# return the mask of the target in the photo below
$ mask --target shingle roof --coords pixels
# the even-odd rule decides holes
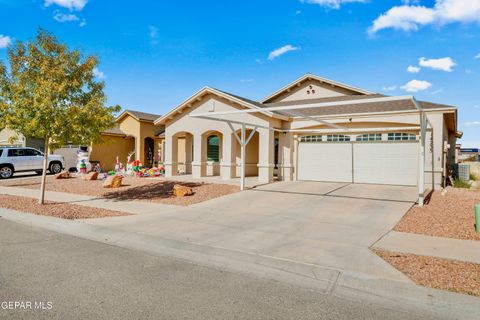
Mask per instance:
[[[320,116],[367,113],[380,112],[405,111],[416,109],[413,103],[409,100],[397,100],[399,101],[374,102],[362,104],[357,104],[334,106],[305,109],[295,110],[295,115]],[[384,95],[376,94],[370,95],[353,95],[334,97],[305,100],[287,101],[282,102],[265,104],[264,106],[272,107],[279,106],[290,106],[315,103],[331,102],[377,98],[385,97]],[[428,102],[420,101],[420,105],[425,109],[430,109],[455,108],[452,106]],[[280,112],[285,115],[289,115],[288,111]]]
[[[148,113],[132,110],[127,109],[125,111],[131,114],[135,117],[141,120],[148,121],[152,121],[152,122],[161,116],[162,115]]]
[[[266,105],[256,101],[243,97],[221,90],[214,88],[216,90],[225,94],[233,97],[243,101],[245,102],[261,108],[265,107]]]
[[[108,134],[122,135],[126,135],[119,127],[117,124],[115,127],[104,130],[103,133]]]

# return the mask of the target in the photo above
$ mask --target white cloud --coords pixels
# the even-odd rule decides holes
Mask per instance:
[[[420,72],[421,68],[410,65],[409,65],[407,69],[408,72],[411,73],[416,73]]]
[[[364,3],[369,1],[367,0],[299,0],[304,3],[315,4],[325,7],[333,9],[338,9],[340,8],[342,4],[358,2],[356,3]]]
[[[395,85],[391,85],[393,86],[387,86],[382,88],[382,90],[386,92],[393,91],[397,89],[397,86]]]
[[[296,47],[291,45],[285,45],[285,46],[278,48],[269,53],[268,58],[268,60],[273,60],[278,57],[286,53],[291,51],[295,51],[300,50],[300,47]]]
[[[106,79],[106,74],[105,76],[104,72],[100,71],[99,69],[95,67],[93,70],[93,73],[96,78],[102,80]]]
[[[480,59],[480,53],[478,53],[475,57],[475,59]]]
[[[57,21],[61,23],[66,22],[79,21],[79,17],[74,14],[70,14],[56,13],[53,18]]]
[[[471,121],[469,122],[465,122],[464,125],[469,126],[475,126],[480,125],[480,121]]]
[[[75,10],[80,11],[84,8],[88,1],[89,0],[45,0],[45,1],[44,5],[47,7],[52,5],[56,5],[71,10]]]
[[[2,34],[0,34],[0,49],[8,47],[12,42],[11,38],[9,36],[5,36]]]
[[[149,35],[151,39],[156,39],[158,36],[158,28],[154,26],[149,26]]]
[[[429,81],[416,80],[415,79],[410,81],[400,88],[408,92],[416,92],[423,91],[429,89],[432,85]]]
[[[295,13],[297,15],[299,15],[303,12],[301,10],[297,10]]]
[[[404,5],[398,6],[394,6],[385,13],[380,15],[373,23],[368,31],[371,35],[381,30],[391,28],[406,31],[414,31],[418,30],[420,26],[431,25],[429,24],[443,25],[451,23],[480,23],[480,0],[435,0],[435,4],[432,8],[418,5],[412,5],[412,1],[404,2]]]
[[[456,64],[452,58],[448,57],[436,59],[427,59],[423,57],[419,59],[419,65],[423,67],[439,70],[447,72],[451,72],[454,70],[452,69]]]

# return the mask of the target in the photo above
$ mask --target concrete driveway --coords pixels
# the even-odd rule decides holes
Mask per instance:
[[[303,264],[321,266],[365,277],[383,278],[411,282],[405,276],[371,252],[369,248],[396,224],[416,200],[417,190],[413,187],[313,182],[279,182],[183,208],[175,208],[152,214],[85,221],[90,223],[161,238],[187,242]]]

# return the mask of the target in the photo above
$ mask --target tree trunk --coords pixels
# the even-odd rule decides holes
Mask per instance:
[[[41,187],[40,191],[39,204],[44,204],[45,192],[46,177],[48,166],[48,160],[49,146],[49,142],[48,138],[45,139],[44,150],[44,158],[42,175],[41,182]]]

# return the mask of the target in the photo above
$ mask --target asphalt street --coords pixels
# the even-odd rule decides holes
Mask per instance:
[[[357,301],[346,300],[309,289],[260,278],[247,274],[231,272],[198,265],[164,256],[153,256],[145,253],[72,237],[0,219],[0,319],[7,319],[305,319],[428,319],[420,316]]]

